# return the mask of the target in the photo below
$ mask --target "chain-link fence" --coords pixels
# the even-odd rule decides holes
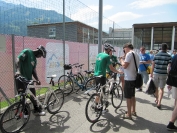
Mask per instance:
[[[40,1],[32,0],[28,1],[8,0],[2,0],[0,3],[0,40],[1,44],[0,51],[0,87],[7,96],[9,98],[14,98],[15,94],[14,75],[15,71],[15,61],[18,55],[23,49],[28,48],[34,50],[40,45],[46,46],[47,52],[47,56],[45,59],[41,58],[37,60],[37,70],[39,77],[40,81],[44,84],[48,84],[48,81],[46,77],[55,74],[57,75],[56,82],[60,76],[64,73],[63,66],[64,62],[74,64],[72,63],[76,63],[85,64],[83,69],[87,70],[91,68],[91,63],[95,62],[95,58],[98,53],[98,22],[99,14],[95,11],[82,3],[78,0],[66,0],[64,4],[62,0],[55,1],[53,0],[46,0]],[[131,31],[126,31],[113,21],[103,17],[103,24],[102,41],[105,42],[105,41],[109,42],[115,46],[116,51],[115,55],[118,56],[122,55],[122,45],[127,42],[131,42]],[[0,102],[5,100],[4,96],[0,92]],[[63,28],[65,25],[65,33]],[[65,40],[65,46],[63,45]],[[65,15],[64,17],[63,12]]]

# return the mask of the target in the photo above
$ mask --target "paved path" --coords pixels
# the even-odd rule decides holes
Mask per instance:
[[[111,104],[108,108],[109,112],[102,116],[98,122],[94,124],[90,123],[86,120],[85,113],[85,108],[86,102],[88,98],[87,96],[82,94],[82,91],[77,94],[73,93],[65,98],[65,102],[60,112],[55,115],[52,115],[46,112],[46,116],[37,117],[32,114],[29,122],[22,132],[27,133],[84,133],[89,133],[94,132],[105,133],[107,132],[112,133],[116,132],[123,133],[167,133],[166,126],[170,119],[172,112],[174,100],[170,97],[169,99],[167,96],[167,88],[165,88],[164,96],[162,102],[162,110],[157,109],[154,102],[155,98],[152,96],[148,95],[143,92],[136,92],[137,108],[137,117],[133,117],[133,120],[129,120],[121,119],[121,115],[126,109],[126,103],[124,99],[122,105],[119,109],[115,110]]]

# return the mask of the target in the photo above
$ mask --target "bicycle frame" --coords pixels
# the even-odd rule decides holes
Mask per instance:
[[[54,91],[51,87],[51,85],[44,85],[46,86],[40,85],[32,85],[28,84],[27,87],[26,91],[24,92],[28,95],[29,93],[32,97],[33,95],[34,100],[38,101],[37,102],[37,104],[39,104],[42,108],[43,109],[47,109],[45,108],[49,105],[46,104],[48,99],[47,99],[50,94],[53,93],[57,100],[58,100],[58,99],[55,93],[54,92]],[[48,89],[45,96],[44,102],[42,104],[40,101],[38,98],[38,97],[35,96],[30,90],[30,88],[48,88]]]
[[[70,72],[67,73],[67,76],[73,79],[74,83],[76,83],[76,84],[80,89],[84,90],[84,84],[79,84],[74,76],[72,72],[72,68],[70,71]]]

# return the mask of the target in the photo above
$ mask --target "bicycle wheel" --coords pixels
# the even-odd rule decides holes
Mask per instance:
[[[100,117],[102,113],[103,105],[102,99],[100,99],[100,95],[96,93],[94,93],[89,99],[87,102],[85,109],[85,113],[86,117],[89,122],[93,123],[97,122]],[[96,97],[97,98],[101,100],[97,100],[101,102],[97,103],[95,101]]]
[[[93,95],[91,94],[95,93],[96,85],[96,79],[97,78],[93,77],[89,79],[88,79],[86,83],[85,82],[85,87],[86,93],[89,95]]]
[[[73,90],[74,85],[72,79],[66,75],[62,75],[59,79],[58,81],[58,85],[59,87],[63,92],[65,94],[69,95]]]
[[[0,123],[0,129],[2,132],[3,133],[15,133],[20,132],[21,129],[26,125],[29,120],[30,116],[30,106],[27,104],[26,103],[24,108],[21,102],[16,102],[18,103],[15,103],[8,107],[4,113],[2,115],[0,121],[1,125]]]
[[[83,81],[81,77],[79,76],[81,75],[74,75],[75,81],[74,88],[76,91],[80,89],[80,86],[79,88],[78,84],[81,85],[83,84]]]
[[[50,114],[56,114],[61,108],[64,102],[64,95],[62,90],[61,89],[56,89],[58,90],[55,90],[53,94],[52,92],[48,99],[47,104],[47,109]]]
[[[112,97],[111,98],[112,104],[114,108],[119,108],[121,105],[123,98],[123,94],[122,87],[118,85],[114,84],[114,85],[111,92],[112,93]]]

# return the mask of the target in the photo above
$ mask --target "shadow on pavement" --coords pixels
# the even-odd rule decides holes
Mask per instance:
[[[43,116],[39,117],[41,116],[34,116],[33,114],[33,118],[31,118],[29,122],[27,127],[29,128],[27,128],[25,127],[23,131],[25,131],[25,133],[44,133],[53,132],[51,133],[56,132],[64,132],[65,129],[69,128],[69,126],[65,126],[65,122],[69,120],[70,118],[69,112],[65,111],[60,111],[60,112],[54,115],[51,115],[49,118],[49,120],[44,120],[42,121],[43,117],[42,119]]]

